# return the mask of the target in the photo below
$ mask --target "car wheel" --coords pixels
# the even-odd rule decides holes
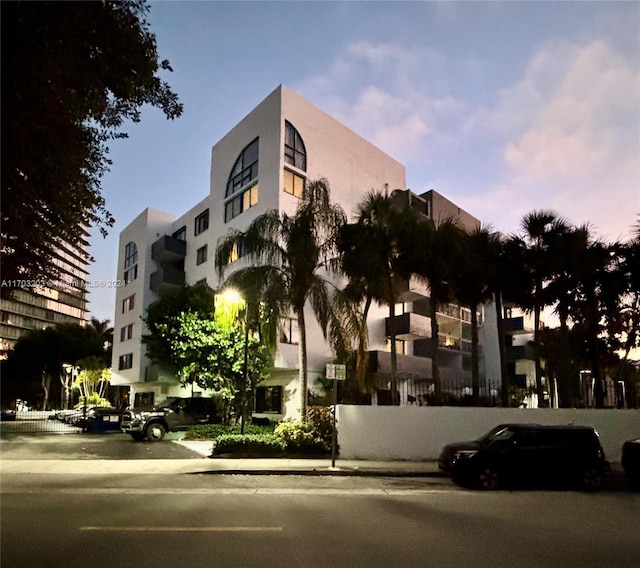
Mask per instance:
[[[146,432],[146,439],[150,442],[154,442],[161,441],[164,437],[166,433],[166,430],[162,424],[158,423],[153,423],[147,427]]]
[[[142,441],[144,440],[144,436],[143,434],[139,432],[135,432],[135,433],[130,434],[133,440],[136,441]]]
[[[488,490],[493,490],[498,488],[499,484],[499,476],[497,472],[494,467],[488,465],[481,468],[478,477],[478,484],[481,489]]]
[[[595,491],[599,490],[602,486],[604,479],[603,473],[600,468],[593,466],[589,466],[584,469],[582,473],[581,485],[584,490],[591,491]]]

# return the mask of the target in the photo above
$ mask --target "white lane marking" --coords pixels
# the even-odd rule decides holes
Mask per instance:
[[[81,531],[106,532],[282,532],[284,527],[246,526],[230,526],[224,527],[220,526],[200,527],[184,527],[130,526],[83,526],[78,528]]]

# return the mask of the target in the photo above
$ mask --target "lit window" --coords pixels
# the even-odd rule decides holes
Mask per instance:
[[[259,195],[258,184],[256,184],[246,189],[240,194],[234,197],[225,204],[225,223],[241,214],[244,211],[257,204]]]
[[[195,222],[194,231],[194,235],[198,235],[209,228],[209,211],[208,209],[196,217]]]
[[[207,261],[207,252],[208,248],[206,244],[204,246],[198,249],[196,255],[196,264],[199,265]]]
[[[283,173],[283,188],[285,192],[300,198],[302,197],[303,189],[304,189],[305,179],[301,176],[292,172],[292,171],[285,169]]]
[[[287,121],[285,121],[285,135],[284,154],[285,162],[301,170],[306,171],[306,151],[304,143],[298,131]]]

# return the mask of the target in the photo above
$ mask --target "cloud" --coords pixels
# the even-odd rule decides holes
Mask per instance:
[[[462,104],[451,96],[433,96],[427,85],[430,77],[441,76],[447,64],[446,59],[435,51],[428,48],[407,48],[398,43],[374,43],[367,41],[358,41],[348,45],[327,70],[307,78],[295,85],[295,89],[354,130],[391,155],[405,163],[418,159],[428,159],[428,149],[434,140],[446,140],[448,124],[461,116]]]
[[[482,123],[487,127],[492,123],[507,136],[502,151],[504,170],[502,177],[481,200],[470,199],[482,214],[497,216],[491,205],[500,202],[502,211],[508,211],[508,225],[513,228],[514,222],[531,209],[552,208],[576,223],[591,222],[599,235],[613,240],[628,233],[640,209],[640,73],[629,61],[602,41],[596,41],[583,46],[547,45],[534,55],[521,81],[511,89],[503,92],[496,108],[475,118],[475,129]],[[522,101],[520,116],[516,117],[513,110]]]

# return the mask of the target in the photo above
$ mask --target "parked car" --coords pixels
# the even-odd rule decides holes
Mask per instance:
[[[121,423],[124,411],[111,407],[96,407],[87,413],[87,418],[83,417],[76,421],[75,426],[82,428],[83,432],[97,433],[112,432],[121,432]]]
[[[1,415],[0,417],[1,421],[15,421],[17,416],[17,414],[15,410],[8,409],[4,409],[1,411]]]
[[[133,408],[125,411],[121,424],[121,430],[125,433],[130,434],[134,440],[139,441],[146,440],[152,442],[161,441],[167,432],[186,430],[192,426],[198,424],[214,423],[218,422],[217,409],[214,399],[204,397],[184,398],[172,397],[148,410]]]
[[[439,458],[439,468],[460,485],[491,489],[510,484],[525,484],[570,483],[584,489],[594,491],[601,487],[605,475],[610,469],[597,433],[594,428],[583,426],[549,426],[525,424],[501,424],[477,440],[446,445]]]
[[[627,441],[623,444],[622,453],[621,464],[631,482],[635,484],[640,484],[640,438]]]

